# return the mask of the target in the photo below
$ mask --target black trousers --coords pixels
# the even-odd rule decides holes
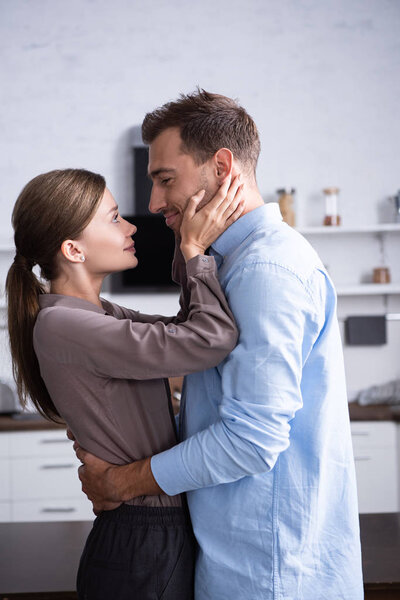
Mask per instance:
[[[77,578],[78,600],[193,600],[195,542],[186,508],[158,508],[121,505],[118,509],[101,513],[95,520],[81,557]]]

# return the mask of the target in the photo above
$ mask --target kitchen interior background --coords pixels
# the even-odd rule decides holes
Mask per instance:
[[[259,127],[262,146],[257,182],[266,201],[277,200],[277,188],[296,187],[295,209],[298,227],[321,226],[324,216],[323,187],[339,186],[339,210],[344,227],[354,228],[394,222],[394,205],[389,199],[400,189],[399,141],[400,137],[400,3],[396,0],[204,0],[198,4],[181,0],[141,2],[137,0],[34,0],[0,0],[0,79],[1,83],[0,140],[1,155],[0,168],[0,293],[12,256],[11,209],[23,185],[35,175],[55,168],[84,167],[104,174],[123,214],[133,214],[133,157],[131,143],[132,128],[139,125],[147,111],[197,86],[240,99]],[[400,313],[400,231],[357,233],[343,235],[306,234],[325,260],[339,290],[371,281],[373,267],[389,265],[393,284],[385,294],[364,294],[358,286],[349,296],[340,294],[338,311],[341,322],[348,315]],[[400,378],[400,320],[387,321],[387,343],[379,346],[344,346],[349,395],[369,386]],[[178,305],[177,295],[151,293],[117,297],[121,302],[147,312],[173,313]],[[1,343],[0,378],[11,379],[11,369],[6,338],[4,296],[0,295]]]

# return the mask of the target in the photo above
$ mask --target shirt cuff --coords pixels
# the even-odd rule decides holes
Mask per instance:
[[[211,256],[201,255],[197,255],[189,260],[186,264],[187,275],[188,277],[197,275],[198,274],[206,272],[215,271],[216,267],[215,259]]]
[[[151,458],[151,468],[153,475],[161,489],[168,495],[173,496],[198,487],[188,473],[183,463],[182,457],[179,444],[169,449],[156,455]]]

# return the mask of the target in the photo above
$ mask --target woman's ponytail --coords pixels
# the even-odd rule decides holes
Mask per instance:
[[[21,403],[24,407],[29,399],[40,413],[52,421],[61,422],[59,414],[50,397],[40,373],[39,364],[33,347],[33,332],[39,309],[39,298],[46,290],[32,270],[35,264],[39,265],[42,279],[48,282],[54,281],[59,276],[59,264],[58,257],[62,243],[67,239],[76,239],[90,221],[98,207],[105,190],[105,181],[102,176],[82,169],[64,169],[50,172],[37,176],[24,187],[15,204],[12,217],[16,255],[7,275],[6,288],[8,311],[8,325],[14,378]]]
[[[33,345],[33,330],[39,310],[39,295],[46,291],[32,270],[35,262],[17,252],[14,261],[9,270],[6,281],[6,290],[8,309],[8,327],[14,378],[17,386],[17,390],[22,406],[26,406],[28,399],[30,399],[40,414],[56,422],[61,422],[59,415],[49,395],[40,373],[39,366]]]

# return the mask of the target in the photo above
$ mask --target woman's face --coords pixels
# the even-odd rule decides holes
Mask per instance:
[[[85,266],[92,275],[103,275],[136,267],[138,263],[135,253],[134,243],[131,236],[136,232],[137,228],[121,217],[118,212],[118,207],[110,191],[106,188],[97,210],[92,219],[82,233],[79,239],[79,244],[85,257]]]

